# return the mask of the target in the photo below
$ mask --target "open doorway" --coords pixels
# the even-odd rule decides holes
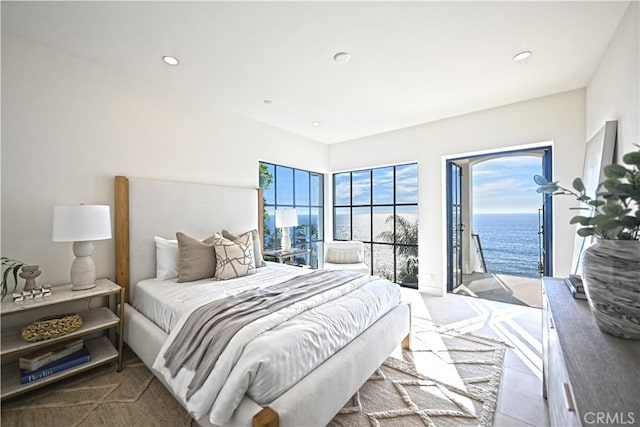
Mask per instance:
[[[538,194],[532,177],[537,174],[551,178],[551,146],[532,149],[494,153],[447,160],[447,201],[448,291],[459,294],[536,307],[540,307],[542,302],[540,280],[541,275],[552,275],[551,248],[552,219],[550,197]]]

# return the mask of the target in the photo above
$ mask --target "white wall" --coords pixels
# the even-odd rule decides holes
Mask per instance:
[[[639,64],[640,44],[640,2],[634,1],[629,4],[628,8],[610,42],[597,69],[588,85],[586,93],[587,134],[588,140],[602,127],[607,120],[618,120],[617,147],[617,158],[620,163],[623,154],[636,149],[632,144],[640,144],[640,68]]]
[[[544,142],[553,141],[554,169],[555,179],[570,183],[573,178],[581,174],[585,143],[585,90],[578,90],[536,99],[379,135],[333,145],[329,148],[329,167],[331,171],[338,171],[414,161],[418,161],[419,187],[419,227],[420,291],[441,295],[446,291],[446,229],[444,167],[446,157],[460,157],[488,150],[496,150]],[[554,203],[554,273],[561,276],[569,274],[572,256],[574,227],[569,225],[571,201],[567,198],[555,198]]]
[[[258,160],[322,172],[328,171],[328,150],[327,146],[234,114],[210,109],[180,95],[124,74],[113,68],[90,62],[8,34],[2,34],[2,51],[2,255],[40,265],[43,273],[37,282],[58,284],[68,282],[69,270],[73,257],[70,243],[51,243],[52,206],[60,204],[96,203],[113,205],[113,176],[117,174],[133,176],[258,187]],[[96,242],[94,255],[99,276],[114,276],[114,241]]]

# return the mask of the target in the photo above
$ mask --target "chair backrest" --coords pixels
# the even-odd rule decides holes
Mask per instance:
[[[325,262],[337,264],[351,264],[362,263],[364,260],[364,244],[360,241],[334,241],[332,242],[325,242],[326,253],[325,256]]]

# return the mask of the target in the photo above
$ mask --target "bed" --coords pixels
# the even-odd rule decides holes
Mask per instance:
[[[218,230],[249,230],[257,228],[261,236],[262,195],[258,189],[130,178],[117,176],[115,180],[116,282],[125,288],[125,306],[124,339],[129,346],[151,370],[156,363],[156,374],[178,401],[185,406],[200,425],[263,426],[325,426],[398,345],[409,346],[410,319],[410,305],[382,296],[381,301],[394,300],[389,307],[378,308],[379,314],[357,315],[364,318],[370,317],[348,342],[340,344],[319,364],[296,376],[292,376],[294,383],[281,385],[281,389],[256,394],[249,383],[246,391],[231,386],[235,393],[241,395],[233,406],[223,405],[219,413],[230,412],[229,418],[216,418],[214,404],[210,412],[194,411],[170,378],[161,375],[157,361],[174,339],[173,328],[181,325],[193,307],[193,301],[207,294],[211,280],[181,284],[170,280],[160,281],[156,279],[156,259],[154,236],[172,237],[179,230],[194,236],[207,236]],[[266,287],[277,274],[293,278],[306,274],[323,275],[321,271],[316,272],[269,263],[270,265],[244,280],[236,279],[228,281],[215,291],[235,294],[239,290],[252,288],[257,282]],[[268,334],[260,334],[261,341],[246,349],[247,359],[274,346],[283,354],[283,341],[273,342]],[[365,292],[369,288],[382,287],[378,280],[358,277],[352,281]],[[200,395],[208,395],[208,384],[217,382],[220,375],[210,375]],[[333,306],[326,304],[308,311],[310,316],[318,316],[313,310],[334,310]],[[302,315],[295,315],[297,321],[304,320]],[[357,294],[349,291],[343,298]],[[366,305],[378,306],[377,302]]]

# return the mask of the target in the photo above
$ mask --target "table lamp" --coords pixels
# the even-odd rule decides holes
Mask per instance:
[[[81,205],[77,206],[54,206],[53,221],[52,242],[73,242],[73,252],[76,257],[71,266],[70,277],[73,291],[90,289],[95,287],[96,269],[92,256],[94,240],[103,240],[112,238],[111,229],[110,209],[108,205]]]
[[[289,234],[289,228],[294,227],[298,225],[298,220],[296,210],[295,208],[281,208],[276,210],[275,215],[275,226],[282,229],[281,249],[283,252],[287,252],[291,251],[291,242]]]

